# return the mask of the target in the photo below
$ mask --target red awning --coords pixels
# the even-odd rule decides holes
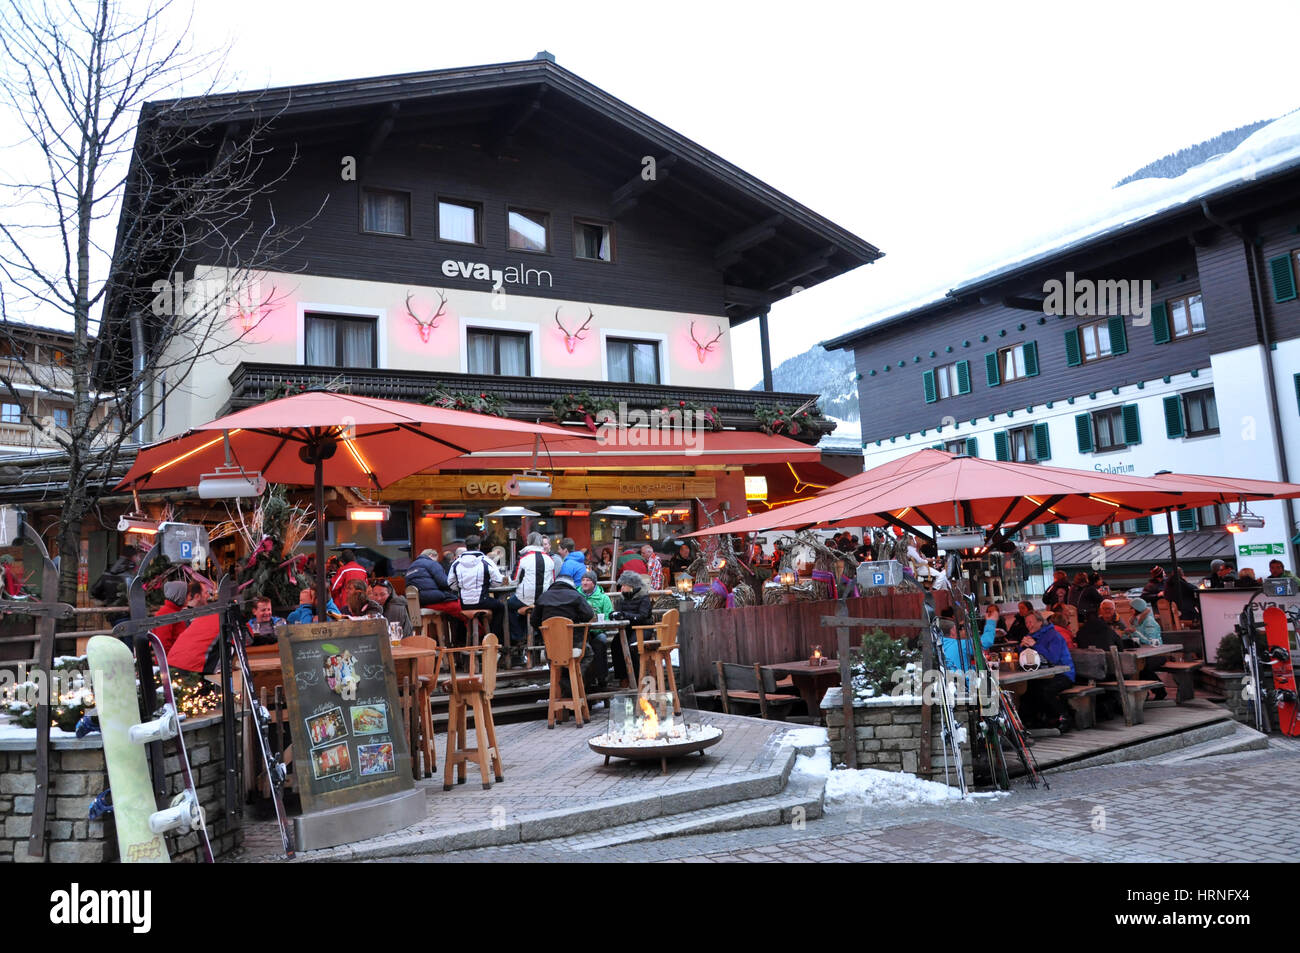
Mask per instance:
[[[723,431],[689,434],[686,442],[680,430],[669,433],[633,429],[618,432],[616,443],[599,435],[594,439],[577,437],[569,439],[545,438],[535,462],[540,469],[661,467],[730,466],[763,463],[807,463],[820,461],[820,451],[815,447],[781,436],[755,432]],[[439,464],[438,472],[489,470],[519,470],[533,466],[533,448],[531,442],[516,447],[476,452]]]

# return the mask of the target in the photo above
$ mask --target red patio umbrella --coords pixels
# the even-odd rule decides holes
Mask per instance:
[[[261,474],[267,481],[314,486],[317,518],[316,540],[318,611],[323,619],[325,606],[323,508],[323,485],[382,488],[406,476],[468,453],[518,445],[529,437],[569,439],[583,434],[574,430],[410,403],[321,391],[298,394],[235,412],[141,451],[118,489],[196,487],[202,476],[230,464],[236,473]]]

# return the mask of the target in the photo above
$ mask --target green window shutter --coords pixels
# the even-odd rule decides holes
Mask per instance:
[[[957,390],[958,394],[967,394],[971,392],[971,383],[970,366],[969,361],[962,361],[957,363]]]
[[[1296,392],[1298,409],[1300,409],[1300,374],[1296,374],[1292,377]]]
[[[1045,531],[1045,535],[1050,538],[1058,538],[1060,534],[1060,525],[1055,523],[1046,524]]]
[[[1099,539],[1102,535],[1102,527],[1098,526],[1088,526],[1088,537],[1091,539]]]
[[[1136,445],[1141,443],[1141,434],[1137,404],[1125,404],[1122,411],[1125,440],[1126,445]]]
[[[1009,461],[1010,457],[1009,450],[1009,436],[1007,431],[999,431],[994,433],[995,449],[995,456],[998,461]]]
[[[937,399],[937,391],[934,370],[924,371],[923,378],[924,398],[926,403],[934,403]]]
[[[1272,280],[1275,302],[1282,302],[1296,299],[1297,295],[1296,283],[1290,253],[1270,259],[1268,265]]]
[[[1111,351],[1114,356],[1127,353],[1128,349],[1126,335],[1125,316],[1119,315],[1108,317],[1108,327]]]
[[[978,442],[976,438],[972,437],[966,439],[966,455],[972,457],[978,457]]]
[[[945,449],[945,445],[942,443],[932,445],[932,449],[939,450],[941,451]]]
[[[1065,334],[1065,364],[1070,367],[1077,367],[1083,363],[1083,349],[1079,347],[1079,328],[1070,328]]]
[[[1038,460],[1049,460],[1051,456],[1049,433],[1049,429],[1047,423],[1038,423],[1034,425],[1035,457]]]
[[[1093,437],[1090,414],[1085,414],[1076,415],[1075,421],[1078,450],[1082,452],[1093,452]]]
[[[1196,531],[1198,522],[1196,510],[1191,509],[1179,510],[1177,517],[1177,522],[1179,530],[1185,532]]]
[[[1167,306],[1163,301],[1151,305],[1151,313],[1154,341],[1157,345],[1170,342],[1171,337]]]
[[[1038,376],[1039,368],[1038,354],[1036,341],[1029,341],[1024,346],[1024,353],[1025,373],[1027,377],[1031,377]]]
[[[1163,405],[1166,427],[1166,433],[1169,438],[1177,438],[1185,435],[1182,416],[1181,398],[1176,395],[1164,397]]]
[[[1000,373],[998,361],[998,356],[995,351],[986,355],[986,375],[988,386],[998,386],[1000,383]]]
[[[1140,517],[1135,520],[1135,532],[1140,535],[1148,535],[1152,533],[1152,519],[1148,516]]]

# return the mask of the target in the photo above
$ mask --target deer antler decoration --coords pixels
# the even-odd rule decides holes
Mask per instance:
[[[691,322],[691,336],[696,348],[698,358],[700,363],[704,363],[707,354],[713,352],[724,332],[719,325],[717,328],[717,333],[714,338],[705,343],[700,342],[696,337],[694,331],[694,322]]]
[[[438,327],[438,320],[444,315],[447,303],[447,296],[441,291],[435,291],[440,299],[440,303],[435,313],[427,319],[420,318],[411,308],[411,300],[413,293],[408,292],[406,299],[406,308],[409,314],[418,325],[421,341],[427,344],[431,331]]]
[[[255,302],[250,299],[258,296],[255,290],[247,304],[241,295],[234,296],[232,300],[235,306],[236,314],[242,332],[248,332],[254,329],[275,305],[276,286],[272,286],[270,293],[259,301]]]
[[[559,314],[560,310],[557,306],[555,314],[555,322],[564,335],[567,352],[572,355],[577,343],[584,339],[585,332],[593,319],[594,315],[593,311],[589,308],[589,313],[586,320],[575,332],[569,332],[562,323]]]

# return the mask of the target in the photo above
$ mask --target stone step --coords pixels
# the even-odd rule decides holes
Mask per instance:
[[[1054,773],[1117,763],[1148,760],[1178,753],[1197,745],[1218,741],[1235,734],[1239,723],[1225,717],[1224,720],[1153,738],[1134,744],[1106,751],[1092,757],[1052,766],[1048,770]]]
[[[1247,751],[1266,750],[1269,746],[1269,737],[1245,725],[1234,722],[1235,730],[1219,738],[1191,745],[1164,755],[1150,759],[1153,763],[1170,764],[1181,763],[1202,758],[1234,754]]]
[[[800,822],[822,817],[824,807],[825,779],[806,779],[795,777],[780,794],[748,799],[690,811],[667,815],[583,834],[540,841],[541,845],[559,850],[584,851],[672,837],[740,830]]]

